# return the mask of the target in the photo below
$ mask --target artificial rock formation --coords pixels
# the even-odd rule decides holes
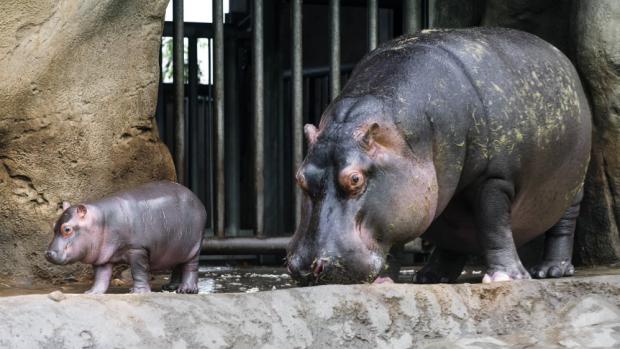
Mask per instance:
[[[158,83],[158,54],[165,10],[168,0],[139,1],[107,0],[63,1],[55,0],[0,1],[0,74],[0,230],[0,275],[28,281],[33,277],[49,277],[72,273],[79,276],[80,267],[66,267],[53,269],[43,256],[52,234],[52,224],[61,211],[62,200],[76,202],[94,198],[128,187],[155,179],[175,179],[174,166],[168,149],[160,142],[154,116]]]

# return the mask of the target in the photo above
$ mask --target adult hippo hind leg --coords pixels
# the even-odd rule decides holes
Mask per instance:
[[[461,274],[467,258],[466,254],[455,252],[437,247],[435,247],[428,261],[422,269],[415,274],[415,283],[447,283],[454,282]]]
[[[162,285],[162,290],[165,291],[170,291],[168,292],[176,291],[182,281],[183,268],[184,264],[181,264],[174,267],[171,273],[170,280],[170,282],[166,284]]]
[[[543,258],[542,262],[529,270],[533,278],[545,278],[549,277],[556,278],[564,276],[572,276],[574,273],[574,267],[571,262],[572,256],[575,229],[577,216],[579,215],[580,202],[583,197],[583,191],[580,191],[571,205],[566,211],[560,221],[547,231],[545,235],[545,244]]]
[[[198,284],[197,286],[198,276],[199,252],[191,260],[184,264],[180,265],[182,272],[181,282],[175,292],[180,293],[194,294],[198,293]]]
[[[522,279],[529,279],[530,275],[523,266],[518,256],[513,238],[510,215],[512,198],[514,197],[514,186],[510,181],[499,178],[491,178],[482,183],[478,193],[476,212],[476,219],[480,236],[479,239],[487,265],[487,271],[483,278],[484,283]]]

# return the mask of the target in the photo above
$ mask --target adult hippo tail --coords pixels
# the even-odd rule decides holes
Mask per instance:
[[[448,282],[459,276],[467,254],[482,253],[487,265],[484,282],[529,278],[517,255],[517,247],[546,232],[545,252],[542,262],[531,270],[534,277],[556,277],[573,274],[571,259],[574,228],[591,146],[591,117],[587,101],[575,69],[560,51],[537,37],[520,31],[497,28],[478,28],[457,30],[425,31],[388,42],[369,54],[359,63],[341,94],[324,112],[318,129],[311,125],[304,127],[310,149],[297,174],[298,183],[305,193],[300,224],[288,248],[288,267],[293,277],[301,283],[335,283],[372,282],[386,267],[386,255],[392,245],[409,241],[421,235],[436,245],[429,263],[417,275],[418,282]]]

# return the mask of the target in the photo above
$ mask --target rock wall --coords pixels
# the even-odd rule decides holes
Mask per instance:
[[[60,212],[63,199],[73,202],[95,198],[120,189],[155,179],[175,179],[174,165],[168,150],[160,141],[154,119],[158,82],[158,53],[165,9],[168,0],[139,1],[115,0],[90,0],[74,1],[52,0],[11,0],[0,2],[0,94],[0,223],[0,275],[27,282],[33,277],[49,277],[69,274],[80,275],[81,267],[52,268],[42,255],[51,239],[51,227]]]
[[[582,262],[590,264],[614,262],[620,260],[620,79],[620,0],[599,0],[597,1],[575,1],[574,21],[571,30],[571,36],[574,40],[573,56],[589,94],[593,116],[593,146],[590,166],[585,185],[585,195],[578,224],[576,253]]]

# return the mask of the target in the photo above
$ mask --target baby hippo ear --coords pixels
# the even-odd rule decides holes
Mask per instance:
[[[80,204],[80,205],[77,206],[77,213],[79,217],[80,218],[84,218],[84,217],[87,213],[87,209],[85,205]]]
[[[72,205],[67,201],[63,201],[62,206],[63,211],[70,207]]]
[[[310,124],[306,124],[304,127],[304,132],[308,145],[312,145],[316,142],[318,135],[318,131],[316,127],[314,125]]]

